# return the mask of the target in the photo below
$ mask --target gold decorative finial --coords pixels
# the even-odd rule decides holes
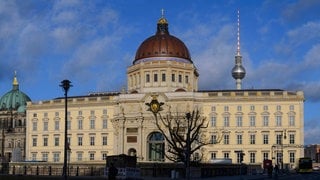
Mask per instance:
[[[164,9],[161,9],[161,17],[158,21],[158,24],[168,24],[168,23],[164,16]]]
[[[19,84],[16,76],[17,74],[17,72],[15,70],[14,73],[13,85],[18,85]]]

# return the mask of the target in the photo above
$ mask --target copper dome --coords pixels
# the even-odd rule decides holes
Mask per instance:
[[[157,26],[157,30],[156,34],[148,38],[143,42],[142,42],[137,51],[135,57],[133,64],[137,63],[138,60],[151,57],[170,57],[181,58],[187,60],[187,62],[192,63],[192,62],[189,51],[185,44],[179,39],[174,36],[170,35],[168,29],[168,24],[167,20],[163,17],[161,17],[158,21]]]

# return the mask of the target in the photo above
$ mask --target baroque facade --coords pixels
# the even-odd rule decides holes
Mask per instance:
[[[275,163],[293,167],[297,158],[303,157],[304,131],[304,96],[302,91],[289,91],[277,89],[241,89],[241,81],[245,75],[245,70],[242,66],[239,43],[235,60],[236,64],[232,71],[232,75],[236,80],[236,90],[198,90],[198,83],[199,74],[186,46],[182,41],[169,33],[167,20],[162,16],[158,21],[156,34],[151,36],[141,43],[132,64],[127,70],[127,92],[103,93],[95,93],[87,95],[68,98],[68,130],[69,154],[68,159],[70,163],[105,163],[106,155],[126,154],[136,156],[139,162],[159,162],[168,161],[164,155],[167,146],[163,136],[156,127],[154,117],[145,104],[150,102],[153,97],[157,97],[158,101],[164,103],[161,115],[171,112],[181,114],[195,110],[199,110],[202,117],[206,118],[208,125],[203,134],[210,143],[202,148],[201,153],[203,157],[202,162],[214,163],[218,159],[232,159],[232,163],[240,163],[240,152],[245,154],[243,162],[250,164],[261,164],[264,159],[273,159]],[[65,103],[63,98],[55,99],[37,102],[28,102],[27,107],[26,152],[26,160],[32,160],[62,163],[64,147],[64,119]]]

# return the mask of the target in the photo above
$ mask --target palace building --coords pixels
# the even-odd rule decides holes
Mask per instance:
[[[198,83],[200,76],[195,64],[197,61],[192,59],[188,49],[184,42],[169,33],[169,23],[163,15],[157,22],[156,33],[144,40],[138,48],[132,63],[127,69],[127,92],[99,93],[93,93],[81,96],[72,96],[68,98],[68,111],[67,122],[69,147],[68,152],[68,163],[84,164],[89,163],[103,164],[108,155],[124,154],[137,157],[137,162],[168,162],[164,155],[167,145],[163,136],[155,125],[155,118],[146,105],[155,97],[164,104],[160,114],[173,113],[184,114],[196,109],[200,111],[201,116],[206,118],[208,126],[203,133],[210,143],[199,152],[203,155],[202,162],[213,163],[217,159],[231,159],[233,163],[241,163],[241,153],[244,153],[243,162],[249,164],[262,164],[264,159],[272,159],[274,163],[278,163],[288,167],[293,167],[297,158],[303,157],[304,151],[301,147],[304,143],[304,94],[300,91],[290,91],[278,89],[242,89],[242,80],[245,76],[246,72],[242,64],[242,57],[240,53],[239,30],[238,31],[238,46],[235,58],[235,65],[231,71],[236,83],[235,89],[221,90],[199,90]],[[64,145],[65,102],[64,97],[37,102],[28,102],[26,114],[26,160],[36,160],[57,163],[63,163]]]

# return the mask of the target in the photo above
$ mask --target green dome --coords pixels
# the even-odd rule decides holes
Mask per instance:
[[[13,82],[13,89],[1,97],[0,102],[0,110],[16,110],[17,112],[21,112],[21,113],[26,111],[26,105],[28,101],[32,101],[31,100],[26,94],[19,90],[19,85],[16,77],[15,75]]]

